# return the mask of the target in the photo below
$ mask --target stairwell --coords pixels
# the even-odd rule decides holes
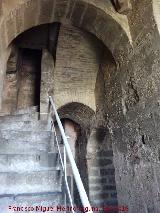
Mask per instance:
[[[22,110],[11,115],[5,116],[0,116],[0,213],[16,212],[15,210],[19,210],[17,212],[45,212],[39,207],[50,207],[48,206],[56,207],[63,204],[62,181],[62,170],[57,148],[54,141],[50,126],[47,121],[42,121],[38,119],[39,115],[36,108],[35,107]],[[52,210],[46,212],[57,212]],[[27,208],[32,207],[26,211],[25,207]]]

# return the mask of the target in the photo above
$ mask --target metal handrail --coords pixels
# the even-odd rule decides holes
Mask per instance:
[[[65,152],[68,158],[71,165],[72,170],[73,174],[77,187],[80,197],[83,207],[85,208],[87,207],[89,212],[92,213],[93,213],[88,197],[81,179],[80,174],[75,161],[69,144],[67,138],[65,134],[65,132],[60,119],[53,101],[52,97],[48,95],[49,99],[49,101],[53,109],[54,114],[60,131],[64,144],[64,145],[66,152]],[[66,177],[66,162],[60,162],[62,163],[62,167]],[[69,194],[69,199],[71,194],[71,193],[69,189],[69,187],[66,188]],[[67,177],[66,179],[65,177],[65,182],[67,182],[67,185],[68,187]],[[70,199],[71,205],[73,205],[73,201],[71,200]],[[58,148],[59,146],[59,144],[58,143]],[[60,158],[61,156],[61,154],[59,153],[60,154]],[[60,153],[60,147],[59,150]],[[53,124],[54,126],[54,121]]]
[[[73,202],[71,194],[69,187],[69,185],[67,179],[66,164],[66,151],[64,146],[64,163],[62,159],[62,155],[61,153],[58,139],[54,123],[53,121],[52,125],[52,129],[54,133],[56,141],[57,147],[58,147],[58,151],[60,158],[61,165],[64,173],[64,178],[66,185],[68,195],[70,203],[72,207],[72,213],[76,212],[73,210]]]

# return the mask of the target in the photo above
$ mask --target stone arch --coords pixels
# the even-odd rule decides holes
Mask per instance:
[[[73,120],[74,122],[78,124],[83,128],[90,128],[91,122],[95,114],[95,112],[89,107],[81,103],[75,102],[71,102],[73,103],[69,103],[59,108],[58,111],[59,114],[61,119],[63,119],[64,118]]]
[[[17,6],[12,10],[5,14],[1,23],[1,37],[3,42],[1,46],[3,50],[10,44],[13,39],[23,32],[33,27],[43,24],[55,22],[60,22],[62,23],[69,22],[75,26],[82,28],[92,33],[97,37],[104,42],[104,43],[117,58],[115,49],[120,49],[115,47],[117,43],[122,42],[124,50],[128,46],[125,43],[129,45],[131,41],[127,18],[123,15],[116,13],[113,8],[109,9],[107,7],[111,7],[110,3],[100,3],[96,2],[94,3],[90,3],[86,0],[72,1],[63,1],[65,0],[57,1],[50,1],[52,0],[42,1],[44,0],[38,1],[29,0],[22,3]],[[3,39],[6,35],[7,40]],[[118,39],[116,38],[119,34]]]
[[[86,189],[89,195],[91,203],[94,207],[100,205],[99,202],[103,202],[103,204],[117,206],[117,194],[115,180],[115,171],[113,163],[113,152],[110,139],[109,138],[109,131],[104,126],[100,126],[94,127],[93,123],[95,123],[95,113],[92,109],[85,105],[77,102],[73,102],[65,105],[61,107],[58,111],[61,119],[70,119],[74,122],[80,125],[81,133],[77,139],[75,149],[76,157],[76,161],[79,168],[82,179]],[[103,182],[104,176],[110,185]],[[112,199],[107,197],[108,193]],[[79,198],[75,196],[76,202]],[[101,193],[97,195],[97,191]]]
[[[77,130],[77,138],[75,142],[72,138],[72,135],[70,139],[69,138],[70,147],[72,147],[72,150],[75,155],[75,160],[79,169],[82,180],[82,181],[87,192],[89,194],[88,176],[87,155],[87,144],[90,131],[91,122],[95,114],[95,112],[89,107],[83,104],[77,102],[73,102],[65,105],[59,108],[58,112],[63,123],[66,128],[66,126],[65,122],[67,122],[68,118],[72,123],[73,121],[73,126],[79,126]],[[79,194],[77,193],[76,186],[74,189],[74,198],[77,205],[82,205],[78,202],[80,202]]]

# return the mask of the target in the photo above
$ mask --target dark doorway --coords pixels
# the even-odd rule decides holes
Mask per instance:
[[[29,107],[34,106],[38,106],[38,110],[40,107],[40,94],[41,74],[41,66],[42,50],[32,49],[20,49],[19,71],[18,86],[18,99],[17,108],[20,109]]]

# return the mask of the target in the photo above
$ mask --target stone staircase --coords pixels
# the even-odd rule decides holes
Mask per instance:
[[[34,207],[33,211],[16,211],[19,212],[45,212],[43,211],[36,211],[36,206],[50,207],[49,206],[55,207],[58,205],[63,205],[62,180],[62,173],[56,145],[54,143],[53,136],[50,130],[49,124],[45,121],[38,120],[38,114],[34,108],[24,111],[20,111],[13,114],[15,115],[0,116],[0,213],[16,212],[12,207]],[[46,211],[50,213],[55,211]]]

